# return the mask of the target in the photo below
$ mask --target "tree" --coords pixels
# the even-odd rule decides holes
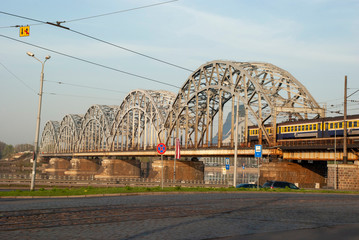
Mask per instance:
[[[11,145],[6,145],[2,153],[2,158],[7,158],[11,156],[11,155],[15,153],[14,147]]]
[[[30,144],[19,144],[15,146],[15,152],[21,152],[28,151],[32,151],[34,150],[34,146]]]
[[[1,160],[3,153],[2,155],[4,148],[5,150],[5,148],[7,144],[3,142],[0,141],[0,158]]]

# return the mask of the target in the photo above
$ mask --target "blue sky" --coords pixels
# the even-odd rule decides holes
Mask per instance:
[[[344,85],[344,75],[348,76],[349,94],[359,88],[359,0],[271,0],[254,0],[250,1],[234,0],[180,0],[170,3],[86,20],[63,23],[66,27],[183,67],[194,70],[206,62],[218,59],[224,60],[269,62],[288,71],[306,87],[321,105],[325,104],[330,111],[342,110],[342,104]],[[34,143],[41,64],[25,54],[29,51],[42,60],[49,54],[52,58],[46,62],[41,129],[48,120],[61,121],[66,114],[85,114],[90,106],[96,104],[119,105],[128,92],[135,89],[162,89],[178,93],[178,89],[156,83],[92,65],[5,38],[0,36],[0,140],[9,144]],[[178,86],[182,86],[191,73],[185,70],[166,65],[59,28],[48,25],[31,25],[37,22],[0,14],[0,34],[9,37],[118,69]],[[35,1],[14,0],[2,2],[1,11],[48,22],[65,21],[164,2],[157,0],[57,1]],[[13,25],[30,25],[30,37],[19,38],[19,29]],[[358,102],[349,102],[349,114],[359,114]],[[109,91],[53,83],[61,82],[113,90]],[[352,95],[351,100],[359,100],[359,93]]]

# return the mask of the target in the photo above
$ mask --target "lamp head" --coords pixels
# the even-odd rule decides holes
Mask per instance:
[[[34,53],[30,52],[27,52],[27,55],[33,57],[35,56]]]
[[[45,57],[46,60],[47,58],[47,60],[51,58],[52,57],[48,55],[48,56]]]

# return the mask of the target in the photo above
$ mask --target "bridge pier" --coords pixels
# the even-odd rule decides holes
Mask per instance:
[[[354,164],[328,164],[328,187],[333,188],[334,188],[335,179],[336,179],[337,189],[344,190],[359,190],[359,161],[354,161]],[[335,178],[335,174],[336,172],[336,176]]]
[[[102,164],[103,170],[100,174],[94,176],[98,179],[103,179],[116,177],[135,178],[139,178],[140,176],[140,161],[136,159],[130,159],[126,160],[118,159],[112,159],[106,158],[102,160]]]
[[[70,161],[71,166],[70,169],[64,172],[65,175],[77,176],[82,175],[93,175],[97,173],[100,167],[98,163],[96,161],[82,158],[72,158]]]
[[[204,166],[203,162],[199,161],[182,161],[176,160],[176,180],[197,180],[204,181]],[[165,179],[174,180],[174,160],[163,160],[163,174]],[[149,173],[149,178],[160,180],[161,178],[162,160],[154,160],[152,164],[151,169]]]
[[[48,166],[44,171],[49,174],[52,175],[66,175],[64,174],[70,166],[70,161],[66,159],[60,158],[52,158],[49,160],[49,164]]]
[[[288,162],[271,162],[267,163],[263,163],[260,169],[260,185],[264,184],[268,180],[286,181],[294,183],[298,183],[300,188],[315,188],[317,183],[321,187],[326,184],[325,172],[326,170],[326,162],[319,162],[312,164]]]

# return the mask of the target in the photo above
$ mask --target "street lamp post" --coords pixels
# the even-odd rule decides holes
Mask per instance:
[[[44,70],[44,65],[47,60],[50,59],[50,56],[46,56],[44,61],[43,62],[36,58],[34,54],[30,52],[27,52],[27,55],[34,58],[42,64],[41,76],[40,81],[39,101],[38,106],[38,111],[37,120],[36,131],[34,147],[35,149],[34,153],[33,166],[31,179],[31,183],[30,190],[34,190],[35,184],[35,180],[37,163],[37,159],[39,151],[39,143],[40,123],[41,116],[42,96],[43,90]]]
[[[334,189],[337,189],[337,168],[336,153],[336,127],[334,124],[335,128],[335,132],[334,145],[334,163],[335,167],[334,178]]]

